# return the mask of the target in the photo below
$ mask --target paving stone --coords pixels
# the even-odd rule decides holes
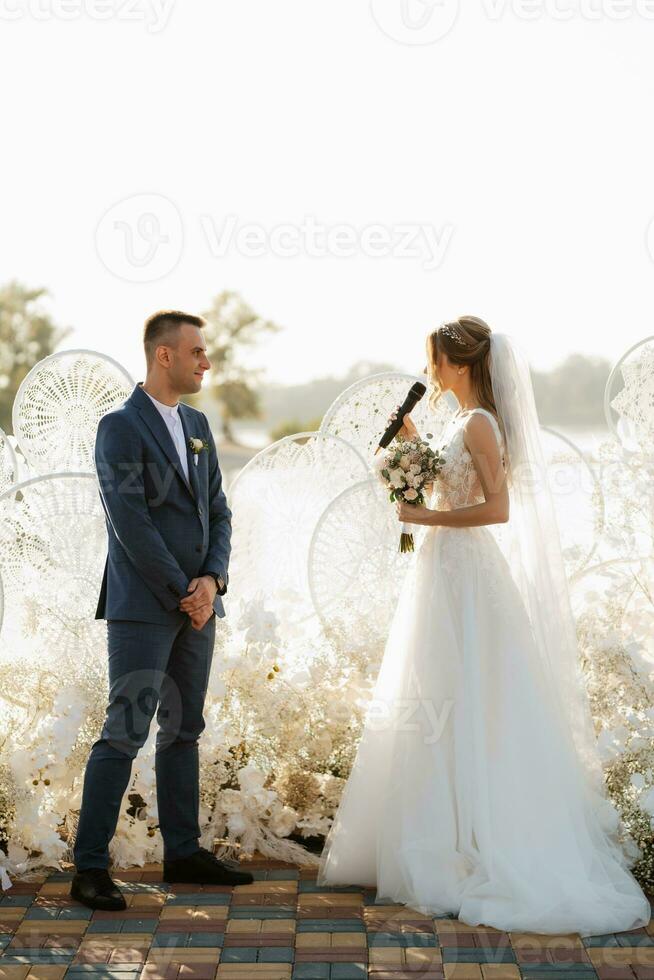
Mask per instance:
[[[629,966],[615,968],[611,967],[600,967],[595,971],[599,980],[634,980],[635,975]]]
[[[368,975],[367,965],[365,963],[351,962],[346,962],[342,963],[335,963],[331,965],[330,976],[330,980],[365,980]]]
[[[232,904],[229,911],[230,919],[241,918],[250,918],[253,916],[258,916],[270,918],[290,918],[295,920],[296,912],[294,907],[290,906],[277,907],[273,906],[257,905],[239,907]]]
[[[190,933],[188,943],[189,947],[222,947],[224,940],[224,934],[221,932],[204,932],[200,933]]]
[[[0,958],[0,965],[4,965],[11,962],[18,963],[40,962],[61,963],[70,962],[75,955],[75,951],[70,949],[50,949],[39,947],[27,948],[24,947],[14,950],[7,948]]]
[[[597,975],[594,970],[588,971],[587,969],[573,972],[569,969],[560,967],[555,970],[535,969],[530,968],[522,971],[523,980],[596,980]]]
[[[445,978],[455,980],[482,980],[481,968],[475,964],[457,963],[444,964],[444,974]]]
[[[316,868],[258,859],[247,864],[256,881],[239,887],[165,884],[158,865],[113,873],[125,893],[128,909],[114,913],[93,912],[69,898],[70,873],[57,873],[29,882],[16,882],[16,889],[0,898],[0,980],[80,980],[90,976],[114,980],[323,980],[502,980],[654,980],[654,922],[641,930],[582,938],[574,934],[552,936],[466,925],[451,915],[424,915],[409,907],[378,900],[374,889],[353,886],[331,889],[316,885]]]
[[[349,931],[365,933],[366,929],[363,921],[355,918],[349,919],[312,919],[298,920],[297,925],[297,932],[302,932],[319,931],[323,932],[334,931],[344,932]]]
[[[481,964],[481,970],[484,980],[519,980],[520,976],[520,971],[518,966],[514,964]]]
[[[216,905],[225,906],[229,905],[230,899],[229,893],[215,893],[211,894],[193,893],[188,894],[182,894],[173,896],[169,896],[166,902],[166,908],[171,906],[210,905]]]
[[[293,980],[329,980],[330,976],[330,965],[326,963],[314,962],[315,963],[308,962],[306,963],[296,964],[293,970],[292,976]]]
[[[462,948],[442,946],[441,949],[443,962],[448,963],[452,962],[469,963],[515,963],[516,959],[514,952],[511,948],[502,949],[487,947]]]
[[[291,964],[250,963],[232,964],[227,963],[218,965],[216,973],[216,980],[291,980]]]
[[[257,956],[257,949],[250,947],[231,947],[222,950],[221,963],[252,963],[256,962]]]
[[[369,971],[369,977],[373,980],[442,980],[445,976],[442,966],[425,970],[421,968],[417,973],[414,969],[384,970],[380,970],[374,969]]]
[[[171,964],[146,963],[140,975],[140,980],[175,980],[179,972],[179,964],[175,963]]]
[[[294,950],[290,947],[264,947],[258,949],[257,958],[257,962],[280,963],[292,963],[294,958]]]
[[[141,972],[141,966],[134,964],[122,964],[110,967],[106,965],[84,964],[71,964],[67,971],[67,975],[86,976],[97,973],[101,975],[105,975],[109,973],[118,973],[124,976],[133,976]]]

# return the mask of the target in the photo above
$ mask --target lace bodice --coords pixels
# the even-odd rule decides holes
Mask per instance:
[[[464,430],[467,419],[475,412],[483,413],[491,420],[504,461],[504,444],[500,428],[496,418],[491,412],[481,408],[475,408],[456,414],[445,427],[439,441],[433,443],[433,448],[441,450],[445,458],[445,463],[434,485],[431,507],[440,510],[450,510],[483,502],[484,496],[471,455],[464,444]]]

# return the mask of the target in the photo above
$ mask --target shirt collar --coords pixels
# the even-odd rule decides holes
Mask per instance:
[[[143,388],[144,392],[152,401],[162,414],[166,415],[172,418],[176,418],[179,413],[179,403],[172,406],[162,403],[156,399],[148,392]]]

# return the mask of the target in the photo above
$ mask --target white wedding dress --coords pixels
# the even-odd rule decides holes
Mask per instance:
[[[377,900],[402,903],[429,915],[453,914],[467,924],[544,933],[605,934],[647,925],[651,906],[631,872],[616,835],[617,812],[606,798],[592,808],[581,790],[580,763],[537,652],[529,618],[498,541],[503,525],[461,528],[429,527],[410,561],[387,640],[384,656],[353,767],[321,857],[317,884],[377,886]],[[464,444],[464,425],[470,413],[459,413],[444,430],[442,443],[447,462],[435,485],[430,506],[440,510],[467,506],[484,500],[472,460]],[[491,412],[486,413],[503,448],[501,430]]]

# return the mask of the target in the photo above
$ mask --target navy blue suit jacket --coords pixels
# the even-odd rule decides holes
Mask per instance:
[[[119,619],[167,624],[187,616],[178,607],[191,579],[207,573],[219,574],[225,584],[213,603],[218,617],[226,615],[221,598],[227,590],[231,535],[231,513],[225,497],[215,443],[205,414],[180,402],[179,412],[187,444],[192,437],[207,441],[208,447],[199,453],[197,467],[191,449],[187,448],[190,483],[186,480],[173,439],[162,416],[138,383],[128,400],[100,420],[95,443],[95,461],[108,535],[108,555],[95,619]]]

